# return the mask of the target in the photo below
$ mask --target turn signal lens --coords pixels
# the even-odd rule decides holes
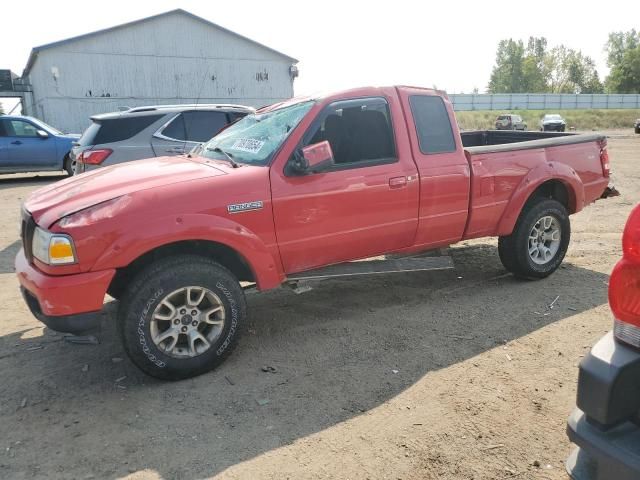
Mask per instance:
[[[51,264],[65,264],[74,263],[75,259],[70,239],[66,237],[52,236],[49,247],[49,256]]]
[[[44,263],[52,265],[63,265],[76,263],[72,239],[67,235],[51,233],[39,227],[35,228],[32,244],[32,252],[34,257]]]

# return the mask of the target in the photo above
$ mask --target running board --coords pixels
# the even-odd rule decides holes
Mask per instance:
[[[415,257],[393,258],[381,260],[371,260],[348,262],[329,266],[294,274],[287,276],[287,281],[292,282],[358,276],[376,274],[423,271],[454,269],[452,258],[448,256],[435,256],[433,257]]]

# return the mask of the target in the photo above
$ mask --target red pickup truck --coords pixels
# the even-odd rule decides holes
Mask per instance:
[[[54,330],[78,333],[97,327],[106,293],[119,300],[118,326],[125,348],[134,363],[150,375],[175,380],[203,373],[219,364],[233,347],[247,314],[243,287],[253,284],[260,290],[270,289],[345,262],[388,254],[409,256],[472,238],[498,236],[500,259],[506,268],[521,278],[544,278],[560,266],[570,239],[569,215],[609,193],[609,164],[605,136],[517,132],[479,131],[459,133],[451,104],[443,92],[413,87],[357,88],[321,97],[297,98],[267,107],[236,122],[188,156],[144,160],[102,169],[58,182],[34,192],[24,203],[22,215],[22,249],[16,257],[16,270],[26,302],[35,316]]]

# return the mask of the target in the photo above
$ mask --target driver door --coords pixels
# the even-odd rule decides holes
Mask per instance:
[[[375,255],[407,247],[413,244],[417,228],[419,187],[416,167],[409,151],[397,148],[396,133],[392,126],[392,115],[386,98],[376,97],[335,102],[325,107],[304,135],[300,148],[327,140],[331,145],[336,165],[322,173],[300,175],[272,170],[272,194],[274,217],[278,243],[285,273],[293,273],[321,266]],[[394,120],[402,121],[401,112],[394,112]]]

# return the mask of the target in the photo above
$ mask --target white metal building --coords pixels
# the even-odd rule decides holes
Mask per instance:
[[[33,90],[24,98],[23,113],[37,117],[59,129],[69,132],[80,132],[88,126],[91,115],[113,111],[126,106],[187,103],[235,103],[258,107],[293,96],[293,81],[297,74],[297,60],[183,10],[178,9],[151,17],[34,48],[31,53],[22,78]]]

